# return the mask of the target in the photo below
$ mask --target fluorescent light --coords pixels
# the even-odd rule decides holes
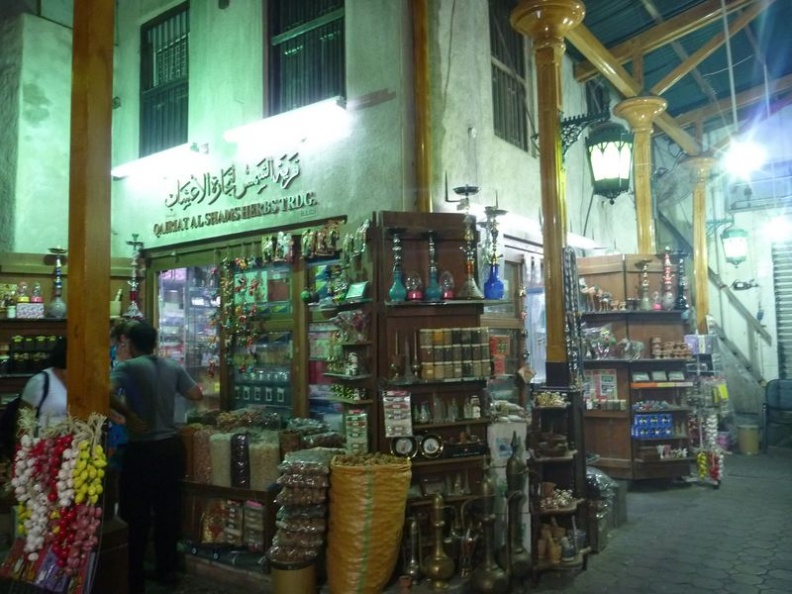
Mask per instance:
[[[206,158],[207,146],[201,147],[195,143],[187,143],[128,162],[115,167],[111,171],[112,177],[117,179],[145,174],[146,176],[168,175],[187,170],[195,170],[206,164]]]
[[[323,143],[337,140],[348,136],[350,128],[349,115],[345,106],[345,100],[341,97],[335,97],[253,122],[225,131],[223,136],[226,141],[239,145],[248,145],[260,152],[265,152],[292,146],[297,143],[310,139],[311,142]]]

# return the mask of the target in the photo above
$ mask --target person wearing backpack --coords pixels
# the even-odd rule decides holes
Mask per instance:
[[[25,386],[21,395],[21,407],[36,408],[39,428],[46,428],[57,424],[65,420],[67,416],[67,397],[66,378],[67,356],[67,337],[59,337],[50,353],[47,368],[31,377]]]

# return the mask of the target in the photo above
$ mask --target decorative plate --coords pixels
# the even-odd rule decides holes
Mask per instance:
[[[428,434],[423,436],[420,447],[422,456],[426,458],[437,458],[442,454],[444,445],[441,437],[435,434]]]
[[[410,458],[414,457],[417,454],[418,448],[415,438],[408,436],[403,436],[401,437],[396,437],[391,439],[391,453],[395,456]]]

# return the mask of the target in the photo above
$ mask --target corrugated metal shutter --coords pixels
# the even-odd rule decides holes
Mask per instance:
[[[777,347],[779,367],[779,378],[784,379],[792,378],[792,242],[782,242],[773,244],[772,249],[773,271],[777,334]]]

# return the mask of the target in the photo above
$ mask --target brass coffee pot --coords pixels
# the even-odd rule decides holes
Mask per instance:
[[[522,450],[515,430],[511,443],[512,453],[507,462],[506,469],[507,493],[507,537],[506,541],[499,551],[499,560],[502,567],[507,567],[513,579],[519,580],[529,576],[531,569],[531,554],[524,548],[520,534],[520,525],[523,500],[528,470],[525,462],[522,457]]]
[[[421,552],[420,545],[420,532],[417,517],[413,516],[408,520],[408,544],[409,548],[408,553],[409,557],[404,567],[404,574],[410,576],[412,584],[416,584],[423,575],[419,561],[419,557]]]
[[[508,571],[501,568],[495,560],[494,550],[495,524],[496,518],[494,510],[495,494],[495,487],[488,468],[486,466],[481,488],[482,492],[483,516],[481,521],[484,535],[484,558],[472,573],[470,584],[474,592],[485,594],[508,594],[510,590],[510,576]],[[510,542],[508,538],[506,544],[505,567],[510,567]]]
[[[454,575],[455,565],[453,559],[446,554],[444,547],[444,531],[445,521],[444,517],[445,507],[443,496],[435,493],[432,497],[431,526],[433,530],[433,551],[424,559],[421,569],[428,579],[432,590],[445,590],[449,587],[448,580]]]

